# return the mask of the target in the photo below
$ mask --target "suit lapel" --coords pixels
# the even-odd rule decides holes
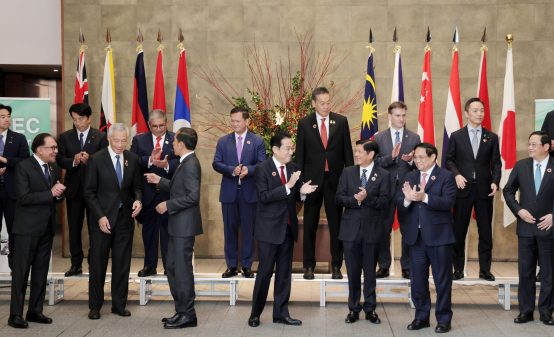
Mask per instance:
[[[51,187],[48,185],[44,175],[44,169],[36,159],[33,155],[32,158],[33,165],[36,171],[40,174],[42,178],[41,180],[44,186],[48,189]],[[50,168],[50,167],[48,164],[50,176],[50,185],[52,185],[52,176]]]
[[[110,169],[106,169],[109,171],[113,181],[118,188],[120,188],[115,170],[114,164],[110,155],[110,153],[108,149],[105,150],[104,159],[104,165],[108,166],[109,168]],[[126,175],[124,173],[124,179]],[[124,164],[122,163],[121,163],[122,165]]]
[[[436,181],[439,171],[439,169],[437,165],[435,163],[435,166],[430,175],[430,176],[427,177],[427,179],[425,187],[425,191],[428,191],[431,185]],[[420,182],[421,180],[421,172],[420,174]]]
[[[470,139],[469,130],[467,126],[467,124],[463,129],[462,136],[463,134],[463,139],[462,141],[465,145],[466,149],[472,153],[470,154],[473,154],[473,150]],[[474,156],[474,160],[476,157],[477,156]],[[477,155],[479,153],[479,149],[478,151]]]
[[[171,152],[172,142],[173,140],[169,133],[170,132],[166,132],[164,139],[162,141],[162,160],[166,155],[170,156],[169,155]]]
[[[331,112],[328,117],[329,121],[328,141],[328,148],[330,143],[331,142],[336,138],[337,129],[336,124],[335,113]]]
[[[543,192],[546,187],[546,186],[551,180],[552,170],[554,165],[551,158],[550,158],[547,164],[544,174],[542,178],[541,183],[537,197],[537,199],[542,192]]]
[[[534,168],[533,166],[534,162],[531,158],[528,165],[525,165],[525,173],[527,176],[530,183],[532,187],[532,191],[536,193],[534,194],[537,195],[537,192],[535,188],[534,181]]]
[[[393,142],[391,138],[391,128],[389,128],[383,131],[384,142],[384,146],[385,144],[386,148],[384,148],[382,152],[385,153],[391,153],[394,145]]]
[[[476,159],[479,158],[480,155],[483,150],[482,150],[488,139],[490,138],[488,134],[490,132],[483,127],[481,127],[482,131],[481,132],[481,137],[479,141],[479,145],[477,154]]]
[[[323,144],[321,140],[321,136],[319,130],[318,122],[315,111],[314,113],[311,114],[310,119],[310,123],[312,131],[316,137],[317,141],[318,139],[318,144],[324,149]],[[328,146],[329,144],[329,139],[328,141]]]

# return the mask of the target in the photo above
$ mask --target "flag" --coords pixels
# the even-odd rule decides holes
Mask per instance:
[[[175,132],[182,127],[190,127],[191,125],[190,105],[188,85],[186,61],[186,51],[183,49],[181,49],[179,58],[177,78],[176,95],[175,99],[174,122],[173,128]]]
[[[367,63],[367,68],[365,84],[364,100],[362,114],[360,137],[360,139],[371,139],[378,130],[377,109],[375,79],[373,65],[373,52],[370,50]]]
[[[430,48],[426,48],[424,57],[424,61],[422,77],[422,81],[420,97],[420,101],[418,121],[418,134],[423,142],[435,144],[435,138],[434,123],[433,110],[432,87],[432,82],[430,62],[431,52]]]
[[[156,69],[155,78],[154,90],[153,105],[153,110],[161,110],[166,112],[166,103],[164,83],[163,64],[163,54],[161,49],[159,49],[158,52]]]
[[[88,84],[86,71],[85,56],[85,52],[84,48],[81,48],[77,64],[76,77],[74,89],[74,103],[84,103],[88,104]]]
[[[140,48],[137,54],[134,77],[133,103],[132,104],[132,122],[131,137],[137,134],[148,132],[149,128],[147,123],[148,117],[148,111],[147,92],[146,79],[144,65],[144,54],[142,49]]]
[[[116,108],[115,85],[112,50],[109,45],[106,49],[106,54],[103,78],[101,106],[100,131],[107,132],[110,126],[116,122]]]
[[[391,96],[391,103],[398,101],[404,102],[403,78],[402,70],[401,51],[400,45],[394,48],[395,60],[393,74],[393,78]]]
[[[481,55],[479,72],[479,76],[477,88],[477,97],[483,102],[485,111],[484,118],[482,124],[483,127],[489,130],[492,130],[491,116],[490,111],[489,95],[488,91],[487,68],[487,62],[486,57],[487,53],[487,49],[484,45],[481,50]]]
[[[516,131],[515,108],[514,82],[513,77],[513,67],[512,48],[510,43],[507,52],[503,99],[502,112],[498,131],[502,164],[502,172],[500,188],[504,188],[510,174],[516,162]],[[506,227],[515,221],[515,217],[504,202],[503,226]]]

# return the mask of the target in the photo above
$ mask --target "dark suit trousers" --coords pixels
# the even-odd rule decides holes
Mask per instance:
[[[168,243],[167,268],[167,275],[171,293],[175,302],[175,312],[185,314],[191,318],[196,317],[194,305],[195,296],[193,267],[192,263],[194,248],[195,236],[185,237],[175,237],[170,235]]]
[[[541,279],[538,306],[539,312],[544,315],[550,316],[554,309],[553,276],[553,266],[554,240],[550,237],[518,237],[518,261],[519,283],[518,295],[519,309],[521,313],[529,314],[533,313],[535,307],[536,289],[536,278],[535,280],[537,260],[540,262],[540,277]]]
[[[453,252],[453,266],[455,270],[464,271],[465,255],[465,242],[469,224],[473,208],[475,208],[477,227],[479,236],[478,241],[479,266],[481,271],[490,271],[491,265],[493,240],[492,242],[492,225],[493,203],[493,198],[489,197],[485,198],[476,197],[475,184],[468,182],[465,187],[472,189],[467,198],[457,198],[454,207],[454,232],[456,240]]]
[[[375,273],[376,261],[376,256],[378,248],[376,244],[365,243],[359,233],[357,240],[353,242],[343,241],[345,260],[347,270],[349,291],[348,302],[349,311],[359,312],[363,309],[366,312],[374,311],[376,307],[376,277]],[[361,289],[361,279],[362,269],[364,276],[364,285],[363,289],[364,301],[363,308],[360,303]]]
[[[435,314],[438,324],[445,324],[451,322],[453,314],[451,308],[452,278],[452,245],[434,246],[427,246],[419,233],[416,243],[410,247],[411,257],[411,287],[412,299],[416,309],[415,319],[429,321],[431,306],[431,299],[429,289],[429,268],[431,265],[437,296]]]
[[[314,192],[308,195],[304,203],[304,224],[303,247],[303,264],[304,268],[315,268],[316,263],[315,256],[315,251],[316,235],[319,224],[321,207],[323,202],[328,223],[330,234],[330,243],[332,259],[332,265],[341,268],[343,259],[343,252],[342,241],[338,240],[339,228],[342,211],[342,207],[338,207],[335,200],[336,191],[336,187],[331,186],[327,172],[324,176],[323,184]]]
[[[32,268],[28,312],[37,313],[42,313],[50,259],[51,255],[53,236],[50,232],[41,236],[12,235],[9,240],[14,242],[11,291],[10,314],[22,316],[26,290],[30,271]]]
[[[268,292],[274,268],[275,266],[273,318],[281,318],[290,316],[288,308],[288,304],[290,296],[291,286],[292,263],[294,240],[290,228],[288,226],[284,242],[280,244],[273,244],[265,242],[258,242],[258,247],[259,263],[253,292],[252,309],[251,316],[261,316],[266,303]]]
[[[392,201],[386,214],[385,224],[386,226],[383,240],[382,241],[378,248],[378,263],[380,268],[389,269],[392,263],[392,259],[390,247],[391,234],[393,225],[395,212],[398,209]],[[402,270],[410,270],[410,263],[409,246],[402,241],[401,248],[401,255],[400,262]],[[400,226],[400,233],[403,234],[405,223],[405,218],[399,210],[398,218]]]
[[[129,217],[131,211],[123,207],[119,212],[115,226],[112,225],[111,234],[106,234],[97,229],[91,231],[91,246],[89,268],[89,309],[94,310],[100,310],[104,302],[104,287],[109,256],[111,249],[112,257],[112,282],[111,286],[112,304],[112,308],[116,310],[121,310],[125,309],[127,301],[129,276],[134,226],[129,226],[129,220],[121,217]]]
[[[11,235],[12,227],[14,219],[15,211],[16,201],[8,196],[4,183],[0,183],[0,231],[2,226],[2,217],[4,217],[6,223],[8,235]],[[10,253],[8,257],[10,268],[12,267],[13,251],[14,249],[13,240],[9,239],[8,246]]]
[[[80,190],[74,198],[66,198],[67,213],[69,236],[69,242],[71,257],[71,262],[72,266],[81,266],[84,255],[82,248],[82,230],[86,207],[85,201],[82,194],[82,190]]]
[[[141,211],[141,216],[140,221],[142,225],[142,236],[145,253],[144,262],[144,267],[156,269],[158,264],[158,242],[160,243],[163,268],[166,269],[168,242],[168,216],[167,212],[164,214],[160,214],[156,212],[155,207],[159,202],[152,202],[151,207],[147,207]]]
[[[246,203],[242,190],[238,188],[236,201],[233,203],[222,203],[222,208],[224,227],[224,236],[225,240],[224,247],[226,262],[228,267],[238,267],[239,228],[241,233],[240,258],[242,268],[243,267],[251,268],[254,242],[253,237],[253,222],[255,217],[256,207],[256,203]]]

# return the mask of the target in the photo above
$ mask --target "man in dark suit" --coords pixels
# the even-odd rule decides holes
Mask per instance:
[[[28,321],[46,324],[52,323],[52,319],[43,314],[43,305],[55,226],[56,216],[56,205],[55,201],[61,199],[66,187],[59,182],[60,176],[59,168],[55,165],[56,159],[57,147],[55,139],[47,133],[41,133],[34,138],[32,145],[33,157],[24,160],[19,163],[15,172],[15,182],[17,201],[13,226],[10,238],[14,245],[13,256],[9,325],[15,328],[28,328]],[[32,268],[29,303],[25,321],[22,316],[29,274]]]
[[[375,135],[375,141],[379,147],[379,153],[375,160],[378,165],[390,173],[391,185],[391,196],[394,196],[400,185],[403,183],[405,175],[415,169],[413,162],[413,151],[415,146],[421,142],[418,134],[406,129],[407,114],[407,106],[402,102],[392,102],[388,108],[388,113],[390,124],[390,128],[380,132]],[[390,203],[384,218],[385,226],[384,239],[380,242],[378,254],[379,269],[376,275],[377,278],[388,277],[392,259],[390,248],[391,233],[396,212],[400,227],[400,231],[403,235],[406,225],[405,212],[403,207],[397,207],[395,203]],[[409,270],[410,266],[408,246],[402,241],[401,249],[402,248],[400,261],[402,273],[402,277],[409,279],[410,275]]]
[[[379,147],[376,142],[369,142],[360,139],[356,144],[354,155],[357,165],[345,168],[341,175],[336,197],[338,206],[346,207],[341,219],[339,239],[343,241],[344,251],[348,277],[349,293],[348,302],[349,312],[344,323],[353,323],[359,319],[359,313],[363,309],[365,313],[365,319],[377,325],[381,322],[376,312],[376,280],[375,271],[378,248],[384,234],[385,226],[383,222],[386,207],[390,201],[391,190],[389,173],[375,164],[374,159],[379,152]],[[360,302],[362,269],[364,276],[364,301],[363,308]]]
[[[153,173],[145,173],[146,178],[149,183],[156,184],[161,189],[169,193],[169,199],[158,204],[155,208],[159,214],[169,214],[169,223],[168,227],[169,237],[167,257],[167,273],[170,290],[175,302],[175,315],[162,319],[165,329],[173,329],[197,326],[197,318],[194,306],[195,297],[193,267],[192,263],[194,248],[195,236],[203,234],[202,222],[199,204],[200,200],[201,180],[201,166],[194,152],[198,138],[196,131],[191,128],[183,127],[178,130],[173,140],[174,153],[180,158],[180,163],[171,180],[159,176]]]
[[[541,271],[541,284],[538,303],[540,319],[545,325],[554,325],[552,314],[554,307],[553,278],[554,250],[554,242],[552,226],[552,216],[554,197],[554,160],[548,155],[551,148],[551,138],[545,131],[535,131],[529,136],[528,147],[529,158],[522,159],[516,163],[503,190],[503,194],[507,205],[517,218],[519,287],[518,289],[519,315],[514,319],[514,323],[525,323],[533,320],[533,312],[535,308],[536,289],[535,276],[537,262],[540,261]],[[519,198],[516,200],[516,191],[519,191]]]
[[[128,143],[129,129],[121,123],[115,123],[109,127],[108,136],[109,146],[99,151],[89,158],[87,166],[84,189],[84,195],[90,214],[91,223],[90,228],[91,246],[89,272],[89,319],[99,319],[101,310],[104,300],[104,286],[110,250],[112,255],[112,284],[111,288],[112,304],[112,313],[125,317],[132,315],[126,308],[133,236],[135,223],[134,219],[141,211],[142,187],[139,159],[135,154],[125,149]]]
[[[319,224],[321,206],[324,205],[330,233],[330,246],[332,258],[332,279],[342,279],[341,269],[343,257],[342,242],[338,239],[340,219],[343,209],[336,204],[335,196],[340,176],[344,167],[353,165],[353,156],[349,125],[346,117],[332,112],[329,91],[323,87],[318,87],[312,93],[312,105],[316,112],[301,119],[298,124],[296,144],[296,162],[298,169],[302,171],[305,179],[312,181],[318,188],[315,192],[307,196],[304,207],[303,265],[304,267],[304,279],[314,279],[315,257],[315,246],[316,234]]]
[[[167,130],[167,116],[162,110],[155,110],[150,113],[148,123],[150,131],[136,136],[132,139],[131,151],[140,157],[141,173],[153,173],[159,176],[170,180],[178,164],[178,160],[173,151],[173,143],[174,133]],[[155,207],[160,203],[169,199],[169,193],[161,190],[157,186],[150,184],[144,179],[142,203],[143,207],[137,218],[142,225],[142,235],[144,247],[144,266],[138,273],[139,278],[157,274],[158,254],[158,241],[161,246],[162,263],[165,271],[166,265],[168,234],[168,213],[160,214],[156,212]]]
[[[471,98],[466,103],[464,108],[468,123],[465,127],[452,133],[450,138],[446,156],[446,166],[454,175],[458,189],[454,211],[454,230],[456,239],[453,256],[454,280],[464,278],[465,250],[465,240],[473,208],[475,211],[479,240],[478,247],[480,272],[479,278],[493,282],[495,278],[491,272],[492,248],[492,230],[493,198],[498,188],[501,176],[501,164],[498,138],[496,134],[482,127],[482,123],[484,116],[484,103],[478,98]]]
[[[13,131],[9,129],[10,126],[12,107],[0,104],[0,231],[2,224],[2,217],[4,217],[6,223],[8,235],[11,235],[13,221],[16,202],[15,185],[14,181],[15,169],[17,163],[30,156],[28,142],[24,135]],[[11,269],[13,254],[13,243],[10,239],[8,245],[9,250],[8,261]]]
[[[73,121],[74,128],[62,133],[59,138],[59,150],[57,158],[58,165],[65,170],[64,182],[67,187],[65,194],[69,235],[69,242],[71,257],[71,267],[65,274],[66,277],[82,274],[82,263],[84,255],[82,248],[82,233],[83,223],[85,215],[86,205],[83,195],[83,188],[86,165],[90,156],[108,145],[106,135],[98,130],[90,127],[92,110],[86,103],[75,103],[69,109],[69,113]]]
[[[407,209],[407,225],[403,240],[410,246],[411,260],[411,289],[412,299],[416,309],[415,318],[408,326],[408,330],[417,330],[431,326],[429,321],[431,306],[431,301],[429,289],[429,269],[431,265],[437,296],[435,314],[438,323],[435,329],[436,333],[444,333],[450,331],[452,315],[451,304],[452,276],[451,268],[452,264],[452,245],[455,241],[453,226],[452,208],[455,202],[456,194],[456,185],[452,173],[436,165],[437,149],[429,143],[421,143],[415,146],[414,155],[414,162],[419,170],[408,173],[402,186],[402,193],[399,193],[396,200],[398,205]]]
[[[551,149],[554,148],[554,110],[547,112],[540,131],[544,131],[553,139],[551,143]],[[554,152],[550,152],[551,156],[554,155]]]
[[[255,166],[266,159],[265,145],[261,137],[248,131],[249,113],[247,109],[240,107],[235,107],[230,111],[231,125],[234,132],[224,136],[218,140],[212,165],[215,171],[222,175],[220,198],[223,216],[224,232],[224,249],[227,269],[222,275],[223,279],[238,275],[238,262],[239,228],[241,233],[240,258],[243,276],[249,278],[254,276],[251,269],[254,244],[253,240],[252,227],[254,221],[256,204],[257,200],[254,179]]]
[[[253,291],[252,310],[248,322],[249,326],[256,327],[260,325],[260,316],[264,308],[274,268],[275,268],[273,318],[273,322],[289,325],[302,325],[301,321],[290,317],[288,308],[291,286],[292,260],[294,243],[298,238],[298,221],[296,213],[296,201],[304,199],[306,195],[312,193],[317,187],[307,182],[303,184],[300,178],[301,173],[291,161],[293,150],[293,144],[290,135],[283,133],[278,133],[272,137],[270,143],[272,150],[273,156],[258,165],[254,175],[258,197],[254,230],[254,237],[258,242],[259,264]]]

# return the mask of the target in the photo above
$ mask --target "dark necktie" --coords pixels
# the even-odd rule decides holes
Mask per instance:
[[[284,170],[285,166],[283,165],[281,165],[280,168],[280,177],[282,185],[286,185],[287,182]],[[291,224],[290,217],[289,215],[288,219],[288,223],[286,224],[290,225]]]
[[[116,162],[115,169],[118,182],[120,189],[122,185],[122,174],[123,176],[120,160],[120,155],[116,155],[115,158],[116,158]]]
[[[43,164],[44,172],[44,177],[47,183],[49,188],[51,187],[51,179],[49,171],[49,168],[47,164]]]
[[[79,138],[80,143],[80,147],[81,151],[83,150],[84,146],[84,134],[82,133],[80,133]]]
[[[362,175],[360,179],[360,187],[365,188],[366,188],[367,183],[367,179],[366,175],[367,169],[363,169],[362,171]]]

